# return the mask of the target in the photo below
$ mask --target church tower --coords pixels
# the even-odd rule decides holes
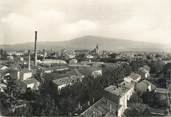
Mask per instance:
[[[99,52],[99,45],[97,43],[95,50],[95,51],[98,56]]]

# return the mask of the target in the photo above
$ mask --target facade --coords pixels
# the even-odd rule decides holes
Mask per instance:
[[[91,75],[95,78],[99,77],[97,76],[102,76],[102,70],[100,69],[96,69],[98,70],[94,70]]]
[[[147,91],[154,91],[156,88],[156,86],[149,81],[148,80],[144,80],[136,84],[135,89],[135,91],[139,93],[140,94],[142,94]]]
[[[26,80],[32,77],[32,72],[30,71],[24,71],[26,72],[21,72],[20,80]]]
[[[0,65],[0,70],[4,70],[8,69],[8,67],[4,65]]]
[[[13,79],[20,80],[26,80],[32,77],[33,74],[32,71],[28,70],[25,70],[21,71],[17,69],[13,69],[11,70],[10,71],[10,75]]]
[[[3,91],[7,89],[7,85],[3,83],[0,83],[0,92],[5,92]]]
[[[130,84],[123,82],[118,86],[116,86],[112,85],[106,88],[105,87],[104,96],[107,98],[113,101],[117,104],[118,104],[117,116],[119,117],[123,117],[122,116],[124,112],[127,108],[127,102],[130,98],[131,96],[134,92],[134,83],[128,83]]]
[[[19,80],[20,78],[20,74],[21,74],[19,70],[17,69],[13,69],[11,70],[10,71],[10,75],[12,79],[14,79]]]
[[[103,98],[102,98],[94,104],[91,106],[79,116],[84,117],[122,117],[122,116],[124,112],[127,108],[127,102],[130,98],[134,92],[134,83],[127,83],[123,82],[117,86],[111,85],[110,86],[105,88],[103,94]]]
[[[78,63],[77,59],[71,59],[69,62],[69,64],[77,64]]]
[[[140,67],[138,71],[139,74],[141,75],[142,79],[146,79],[146,78],[150,77],[150,68],[147,66],[142,66],[144,67]]]
[[[40,85],[40,81],[39,83],[35,78],[30,78],[25,80],[19,81],[18,80],[18,85],[21,89],[22,92],[25,92],[27,88],[30,88],[32,90],[38,90]]]
[[[66,60],[72,59],[75,58],[76,54],[74,50],[64,49],[63,49],[61,53],[62,53],[62,57]]]
[[[37,61],[38,63],[43,64],[67,64],[66,61],[62,60],[58,60],[50,59],[46,59],[42,61]]]

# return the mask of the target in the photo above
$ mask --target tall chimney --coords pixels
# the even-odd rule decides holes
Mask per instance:
[[[46,54],[45,49],[43,49],[43,62],[45,60]]]
[[[37,31],[35,31],[35,39],[34,52],[34,66],[37,66]]]
[[[30,50],[28,50],[28,70],[32,69],[30,67]]]

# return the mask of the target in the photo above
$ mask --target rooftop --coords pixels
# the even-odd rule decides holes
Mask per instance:
[[[105,88],[105,92],[106,91],[120,97],[124,95],[133,85],[132,83],[128,84],[123,82],[118,86],[110,85],[109,87]]]
[[[135,73],[131,73],[128,77],[133,78],[131,79],[136,80],[140,77],[142,77],[140,75]]]
[[[37,83],[38,81],[34,78],[29,78],[31,79],[27,79],[22,81],[24,84],[28,84]]]
[[[118,105],[112,101],[108,100],[109,99],[102,97],[104,98],[102,98],[93,105],[91,106],[85,111],[81,114],[81,117],[93,117],[91,116],[98,117],[104,117],[102,116],[109,117],[115,117],[115,112],[117,111]]]
[[[164,94],[168,94],[169,92],[167,89],[163,88],[156,88],[155,91],[157,93]]]
[[[65,84],[71,83],[71,79],[68,77],[64,77],[62,78],[53,80],[53,83],[57,84],[59,86]]]

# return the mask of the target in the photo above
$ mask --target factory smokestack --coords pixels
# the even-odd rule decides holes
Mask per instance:
[[[28,70],[31,70],[30,65],[30,50],[28,50]]]
[[[44,48],[43,50],[43,61],[44,61],[46,56],[46,52]]]
[[[35,39],[34,52],[34,66],[37,66],[37,31],[35,31]]]

